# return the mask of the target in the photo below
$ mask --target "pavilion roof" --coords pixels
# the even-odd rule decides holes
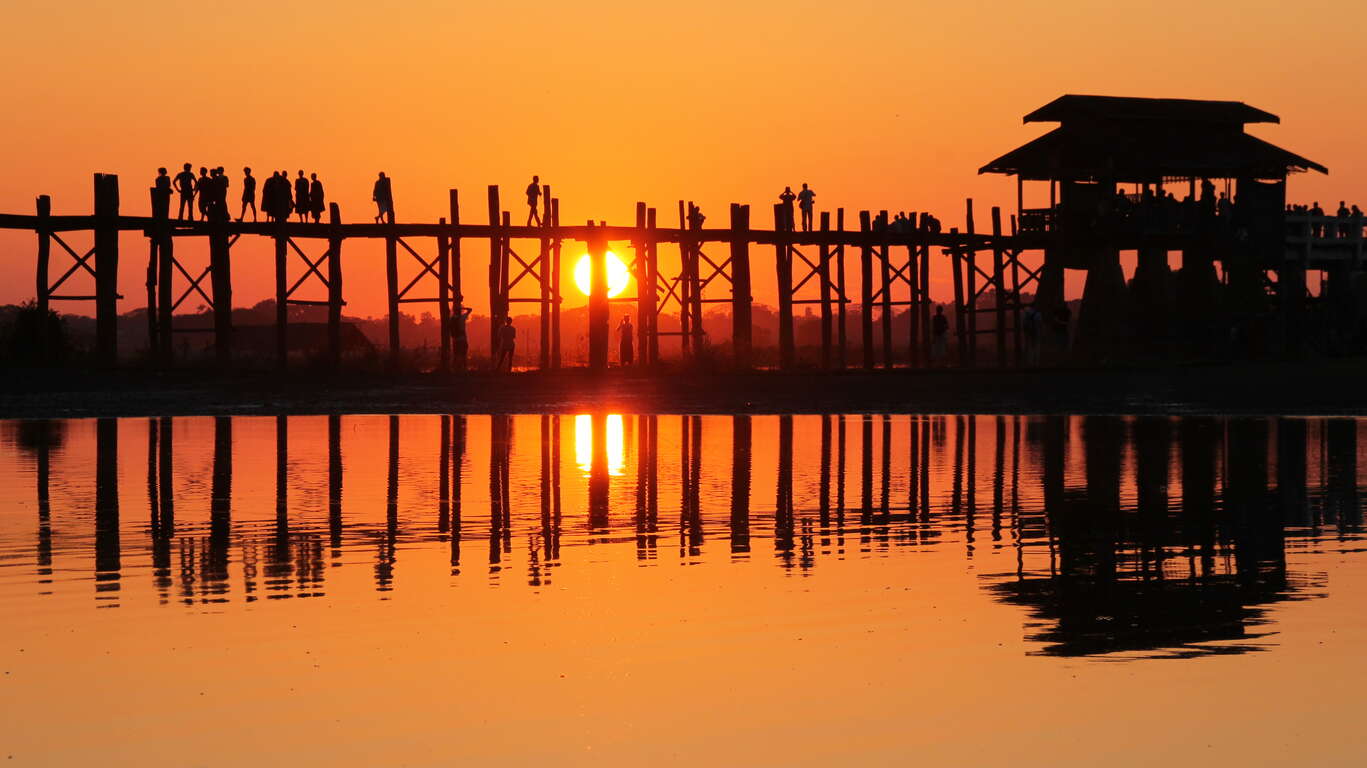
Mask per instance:
[[[1025,116],[1025,122],[1058,121],[1063,125],[979,168],[979,173],[1004,173],[1036,180],[1052,179],[1133,181],[1144,182],[1166,177],[1252,178],[1275,178],[1302,171],[1328,172],[1326,167],[1243,132],[1242,124],[1253,122],[1279,122],[1279,117],[1239,102],[1151,99],[1066,95]]]

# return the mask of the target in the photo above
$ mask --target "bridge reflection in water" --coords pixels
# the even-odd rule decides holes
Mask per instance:
[[[659,416],[596,413],[579,415],[235,417],[4,422],[0,469],[34,487],[4,489],[36,500],[36,537],[24,503],[0,511],[0,557],[10,572],[0,590],[70,591],[61,573],[92,573],[96,605],[111,608],[146,588],[162,602],[188,605],[324,596],[331,570],[369,561],[374,589],[384,596],[402,587],[405,554],[426,569],[435,548],[448,560],[453,583],[484,578],[498,586],[514,571],[533,589],[551,585],[558,569],[582,559],[635,558],[644,568],[666,561],[712,564],[764,558],[793,575],[815,576],[827,560],[916,555],[916,551],[954,546],[996,600],[1026,608],[1031,648],[1045,654],[1086,655],[1121,651],[1169,655],[1235,653],[1266,647],[1269,605],[1324,595],[1324,577],[1287,569],[1287,552],[1361,536],[1357,420],[1220,417],[802,415]],[[12,567],[24,561],[33,567],[17,582]]]

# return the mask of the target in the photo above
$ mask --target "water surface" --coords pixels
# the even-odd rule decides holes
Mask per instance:
[[[0,753],[20,764],[452,764],[596,763],[1097,765],[1208,764],[1358,764],[1360,691],[1367,678],[1359,421],[1350,419],[1063,416],[660,416],[591,415],[246,417],[0,422],[0,703]]]

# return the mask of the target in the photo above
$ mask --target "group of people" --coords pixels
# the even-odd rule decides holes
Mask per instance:
[[[1072,314],[1066,302],[1060,303],[1047,317],[1034,302],[1025,307],[1021,319],[1021,328],[1026,366],[1040,366],[1042,358],[1042,349],[1047,343],[1057,351],[1066,351],[1069,346]],[[949,319],[944,313],[944,305],[936,305],[935,312],[931,320],[931,365],[943,365],[949,362]]]
[[[517,332],[511,317],[505,317],[497,333],[493,367],[494,371],[511,371],[516,347]],[[619,323],[617,330],[619,339],[618,350],[619,363],[623,368],[634,365],[635,330],[629,315],[624,315]],[[468,339],[466,335],[466,322],[470,314],[470,308],[464,308],[452,318],[453,345],[458,356],[463,357],[468,351]]]
[[[1337,221],[1332,224],[1323,221],[1311,220],[1309,227],[1314,238],[1345,239],[1353,235],[1355,225],[1360,233],[1363,225],[1363,211],[1355,204],[1350,206],[1341,200],[1334,216]],[[1298,205],[1287,205],[1286,213],[1293,215],[1306,215],[1320,220],[1328,215],[1316,200],[1312,206]]]
[[[292,212],[297,215],[300,222],[308,222],[311,216],[313,223],[318,223],[326,207],[324,186],[315,173],[306,178],[303,170],[299,170],[292,184],[287,171],[276,171],[262,184],[261,197],[261,209],[266,215],[268,220],[279,222],[288,221]],[[237,219],[241,221],[248,207],[252,209],[253,221],[256,221],[257,211],[253,199],[256,180],[251,174],[251,168],[244,168],[244,187],[242,201],[242,212]]]
[[[181,171],[173,178],[169,176],[167,168],[160,167],[153,188],[168,199],[173,191],[179,194],[177,218],[195,220],[197,212],[199,220],[207,220],[211,218],[226,220],[228,216],[227,198],[229,179],[223,167],[210,168],[201,167],[197,178],[190,163],[185,163]]]
[[[179,197],[177,219],[200,220],[227,221],[230,215],[227,201],[230,182],[224,167],[200,167],[198,177],[194,174],[191,163],[185,163],[181,172],[172,178],[165,167],[159,169],[153,188],[168,196],[174,191]],[[261,186],[260,209],[270,221],[288,221],[292,212],[302,221],[319,222],[326,205],[324,188],[316,173],[307,178],[301,169],[292,186],[287,171],[275,171]],[[258,220],[258,208],[256,200],[257,180],[249,166],[243,169],[241,207],[237,221],[243,221],[249,208],[254,222]]]
[[[800,213],[801,225],[801,231],[806,232],[812,231],[815,192],[804,182],[800,192],[794,193],[791,187],[786,186],[783,192],[779,196],[779,200],[791,212],[792,203],[796,201]]]

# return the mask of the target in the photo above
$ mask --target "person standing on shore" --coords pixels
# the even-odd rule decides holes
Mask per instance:
[[[947,356],[947,341],[949,325],[944,313],[943,305],[937,305],[934,316],[931,322],[932,337],[931,354],[932,364],[943,363]]]
[[[634,330],[629,315],[624,315],[618,327],[619,339],[619,362],[622,367],[631,367],[634,363]]]
[[[246,210],[250,205],[253,215],[253,222],[257,222],[258,214],[255,198],[257,181],[252,174],[250,167],[244,167],[243,191],[242,193],[240,214],[236,221],[240,222],[244,220]]]
[[[1033,302],[1025,309],[1022,321],[1022,327],[1024,344],[1025,364],[1031,367],[1039,366],[1041,357],[1040,352],[1043,318],[1037,306]]]
[[[495,371],[504,370],[511,372],[516,341],[516,329],[513,325],[511,317],[504,317],[504,324],[499,330],[498,338],[499,342],[494,368]]]
[[[462,371],[466,369],[469,348],[467,327],[468,319],[472,312],[472,308],[462,306],[463,296],[455,296],[454,312],[450,320],[452,344],[456,365],[456,370]]]

